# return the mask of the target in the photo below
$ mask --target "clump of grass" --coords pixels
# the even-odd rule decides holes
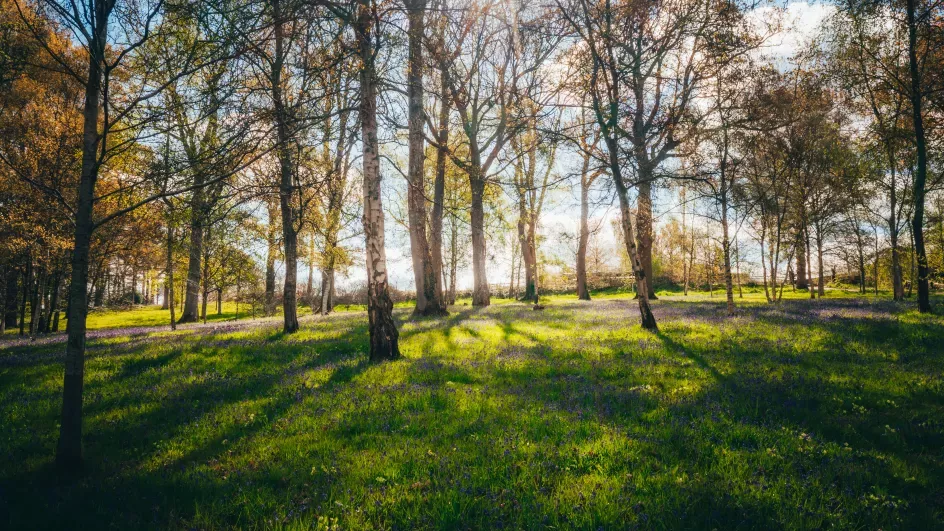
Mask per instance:
[[[61,343],[7,346],[0,351],[0,519],[8,528],[286,528],[290,529],[461,528],[932,528],[944,518],[944,383],[941,377],[944,318],[917,314],[889,301],[848,298],[744,305],[734,319],[725,318],[723,301],[668,299],[653,303],[662,329],[655,335],[638,328],[635,306],[624,298],[586,302],[552,296],[544,313],[516,303],[481,309],[458,305],[447,318],[408,320],[409,309],[399,310],[403,360],[374,366],[366,363],[366,317],[357,311],[303,319],[300,333],[283,337],[275,320],[189,328],[174,333],[164,330],[115,331],[90,338],[85,402],[87,473],[80,481],[62,482],[52,472],[61,379]]]

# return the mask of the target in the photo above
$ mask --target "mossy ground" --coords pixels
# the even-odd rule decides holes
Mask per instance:
[[[655,334],[640,330],[635,302],[618,293],[583,303],[564,296],[549,297],[544,311],[503,300],[484,310],[460,304],[444,319],[409,320],[409,309],[398,309],[403,360],[368,365],[366,315],[356,311],[303,318],[298,334],[283,336],[278,319],[189,325],[178,330],[140,327],[160,311],[144,309],[106,316],[89,339],[85,394],[85,476],[60,480],[52,470],[61,395],[63,336],[30,342],[7,337],[0,345],[0,526],[11,529],[270,528],[413,529],[420,528],[925,529],[944,528],[944,317],[918,314],[909,303],[831,293],[827,300],[789,300],[770,306],[753,293],[729,319],[718,294],[665,295],[653,304],[661,329]]]

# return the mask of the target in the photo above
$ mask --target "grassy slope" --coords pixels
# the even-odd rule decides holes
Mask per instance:
[[[346,312],[326,318],[304,318],[299,334],[283,338],[275,320],[166,330],[145,329],[105,332],[90,340],[86,382],[86,478],[60,483],[51,472],[61,385],[61,344],[0,345],[0,528],[132,527],[304,527],[336,521],[344,528],[478,527],[809,528],[928,529],[944,519],[944,318],[922,315],[885,300],[786,301],[782,306],[748,303],[736,319],[728,320],[717,297],[666,297],[654,305],[662,331],[653,335],[639,329],[634,304],[622,295],[586,303],[550,296],[548,309],[538,313],[518,304],[497,304],[483,311],[459,304],[447,319],[406,322],[408,311],[399,310],[403,360],[374,367],[365,363],[366,327],[364,313]],[[107,318],[110,325],[149,323],[140,310]]]

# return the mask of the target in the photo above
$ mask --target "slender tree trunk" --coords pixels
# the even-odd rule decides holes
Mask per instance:
[[[918,306],[921,313],[931,313],[929,278],[930,274],[923,231],[927,173],[927,151],[923,119],[923,90],[921,75],[918,63],[916,0],[907,0],[906,5],[909,39],[908,50],[911,87],[910,97],[913,116],[913,125],[916,145],[917,163],[913,185],[913,210],[912,225],[918,273]]]
[[[26,310],[29,297],[29,290],[33,280],[33,273],[32,254],[30,250],[27,255],[27,261],[22,290],[19,323],[19,335],[23,337],[26,333]]]
[[[210,290],[209,281],[210,283],[209,270],[210,269],[209,262],[210,252],[207,246],[202,261],[203,265],[202,269],[201,286],[201,312],[200,317],[205,325],[207,321],[207,310]],[[210,236],[209,229],[206,236],[209,241]]]
[[[434,185],[434,194],[430,222],[430,250],[433,273],[436,277],[435,288],[435,296],[439,303],[443,314],[447,313],[447,301],[445,300],[443,283],[444,275],[442,246],[443,242],[442,232],[443,228],[445,189],[445,176],[449,131],[448,76],[447,69],[441,69],[440,76],[440,82],[442,94],[439,117],[439,126],[437,138],[438,144]]]
[[[890,212],[888,220],[890,243],[891,247],[893,299],[899,301],[904,299],[904,290],[900,258],[897,209],[896,186],[897,175],[896,174],[896,164],[894,164],[894,156],[890,154],[889,159],[891,162],[890,166],[891,180],[889,199],[890,201]]]
[[[139,299],[137,289],[137,271],[135,267],[131,267],[131,302],[132,306],[137,304]]]
[[[694,208],[693,210],[693,218],[691,224],[691,231],[689,240],[690,242],[688,252],[688,261],[687,276],[685,283],[684,293],[687,297],[689,289],[689,284],[694,284],[694,270],[696,249],[695,240],[694,213]]]
[[[48,308],[45,333],[53,332],[53,315],[58,313],[58,308],[60,301],[61,284],[63,272],[61,266],[57,266],[57,268],[51,290],[50,303]]]
[[[581,177],[581,198],[580,231],[577,253],[576,262],[577,295],[579,300],[591,300],[587,282],[586,257],[587,250],[590,233],[588,224],[589,212],[589,189],[587,171],[588,173],[590,156],[585,154]]]
[[[405,0],[408,22],[408,45],[409,53],[407,75],[409,163],[407,177],[408,224],[416,294],[416,304],[413,315],[438,315],[443,313],[442,301],[437,296],[437,277],[426,232],[427,226],[427,215],[424,166],[425,152],[424,132],[423,79],[424,60],[423,55],[424,20],[427,0]]]
[[[525,272],[525,291],[520,300],[527,302],[536,302],[536,295],[535,274],[536,270],[534,246],[531,237],[531,228],[529,225],[529,215],[524,194],[519,190],[519,214],[517,224],[518,235]]]
[[[174,290],[174,269],[173,256],[174,234],[173,227],[169,225],[167,229],[166,250],[166,276],[165,281],[166,305],[170,312],[170,322],[171,330],[176,330]]]
[[[734,249],[736,272],[737,283],[738,293],[738,297],[743,299],[742,282],[739,266],[740,260],[738,241],[737,236],[735,236],[734,245],[735,251]]]
[[[812,269],[811,262],[812,258],[810,245],[809,224],[807,224],[804,230],[804,240],[806,260],[807,279],[807,283],[810,293],[810,299],[816,299],[816,294],[814,288],[813,290],[812,275]]]
[[[82,166],[78,188],[75,215],[70,294],[62,406],[56,460],[58,469],[63,472],[78,470],[82,464],[82,399],[84,379],[84,359],[86,339],[86,323],[88,307],[87,290],[91,237],[94,226],[92,216],[95,185],[98,174],[99,123],[102,74],[101,66],[105,51],[106,34],[111,6],[104,0],[95,0],[93,4],[95,12],[95,19],[89,51],[89,70],[85,87]]]
[[[535,305],[539,304],[539,270],[537,260],[537,244],[536,233],[535,235],[537,217],[535,213],[532,213],[528,229],[529,231],[529,254],[531,255],[533,291],[533,301]]]
[[[866,275],[864,257],[864,251],[860,245],[859,252],[859,265],[860,287],[860,293],[865,295],[866,291]]]
[[[681,227],[683,251],[682,263],[683,265],[683,293],[686,297],[688,294],[688,288],[690,269],[688,257],[684,255],[688,254],[686,222],[687,205],[686,200],[687,191],[684,185],[680,188],[680,202],[682,209],[682,220]]]
[[[34,338],[38,332],[42,332],[42,325],[40,321],[42,316],[42,309],[41,307],[46,289],[47,275],[44,268],[41,268],[36,276],[36,281],[33,286],[33,291],[30,303],[30,324],[29,335]]]
[[[6,268],[5,275],[5,288],[4,311],[3,319],[5,327],[13,328],[17,326],[17,309],[18,277],[20,276],[16,268],[12,264]]]
[[[104,305],[104,302],[107,284],[108,273],[107,266],[103,265],[99,265],[99,270],[102,271],[97,282],[95,282],[93,291],[94,293],[93,303],[95,307],[100,307]]]
[[[769,245],[770,249],[768,255],[770,267],[770,274],[772,293],[772,302],[778,301],[777,282],[780,257],[781,232],[778,226],[776,234],[771,226],[771,241]],[[782,296],[782,283],[781,285],[780,296]],[[787,277],[784,274],[784,279]]]
[[[510,274],[508,294],[508,298],[514,300],[515,298],[514,290],[516,261],[517,254],[517,249],[514,242],[514,239],[512,239],[511,246],[511,255]]]
[[[816,238],[818,273],[818,293],[821,299],[825,295],[824,261],[823,263],[824,251],[824,244],[822,230],[818,228]]]
[[[365,236],[368,294],[368,312],[370,343],[369,357],[371,361],[397,359],[400,355],[398,344],[398,332],[392,313],[393,304],[388,291],[388,280],[384,241],[384,215],[382,206],[377,117],[377,79],[373,38],[376,29],[373,25],[377,7],[373,0],[358,0],[355,30],[361,64],[359,73],[361,94],[359,112],[362,132],[363,190],[364,209],[363,222]]]
[[[307,266],[308,264],[308,273],[305,298],[307,303],[311,306],[313,313],[314,311],[314,289],[313,285],[314,279],[314,270],[315,254],[314,237],[309,238]]]
[[[916,264],[913,231],[910,224],[908,225],[910,240],[911,240],[910,265],[909,271],[910,275],[910,279],[907,296],[910,298],[913,294],[913,290],[916,283]],[[943,254],[944,252],[944,219],[942,219],[941,225],[940,238],[941,236],[940,247]]]
[[[277,228],[278,230],[277,217],[280,215],[277,204],[273,201],[267,200],[268,213],[267,240],[267,248],[265,278],[264,309],[264,315],[270,316],[275,314],[275,291],[276,277],[275,264],[278,252],[277,243]]]
[[[878,296],[879,290],[879,263],[880,259],[879,248],[879,241],[877,227],[875,229],[875,247],[874,270],[874,294]]]
[[[450,250],[450,264],[449,295],[448,299],[450,305],[455,305],[456,301],[456,287],[457,273],[458,251],[458,222],[454,219],[452,219],[451,227]]]
[[[731,262],[731,243],[729,235],[728,210],[728,184],[727,173],[728,151],[728,134],[726,128],[724,132],[723,150],[720,167],[720,197],[722,232],[722,247],[727,310],[728,315],[733,315],[735,311]]]
[[[297,239],[296,216],[293,205],[293,198],[296,182],[295,168],[293,158],[294,140],[291,130],[289,112],[285,107],[282,71],[287,52],[284,48],[286,21],[283,17],[281,0],[273,0],[273,7],[275,59],[272,68],[271,89],[274,107],[274,115],[278,145],[276,149],[279,161],[280,171],[279,191],[282,225],[283,249],[285,272],[283,291],[283,332],[287,334],[298,330],[297,307]]]
[[[709,297],[713,299],[713,267],[715,262],[710,242],[710,236],[706,240],[706,245],[707,245],[705,254],[706,266],[706,280],[709,292]]]
[[[764,253],[764,239],[765,237],[762,233],[760,240],[760,254],[762,267],[763,281],[764,290],[766,299],[768,303],[772,302],[771,294],[768,288],[767,268],[767,264]]]

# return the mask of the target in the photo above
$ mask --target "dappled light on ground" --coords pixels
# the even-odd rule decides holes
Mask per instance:
[[[189,326],[175,332],[159,329],[112,330],[91,334],[86,380],[86,476],[76,481],[57,480],[51,469],[61,392],[62,343],[54,337],[36,345],[11,340],[0,344],[0,521],[31,528],[248,527],[313,527],[335,517],[342,528],[733,528],[926,528],[944,515],[944,383],[944,318],[913,313],[891,301],[848,299],[747,305],[729,320],[721,302],[693,302],[667,296],[653,305],[661,326],[657,335],[640,330],[635,305],[626,299],[579,302],[553,298],[544,312],[514,303],[482,309],[456,305],[446,318],[410,320],[408,311],[398,311],[404,360],[378,365],[367,364],[366,315],[355,312],[302,319],[300,333],[282,336],[278,320]]]

